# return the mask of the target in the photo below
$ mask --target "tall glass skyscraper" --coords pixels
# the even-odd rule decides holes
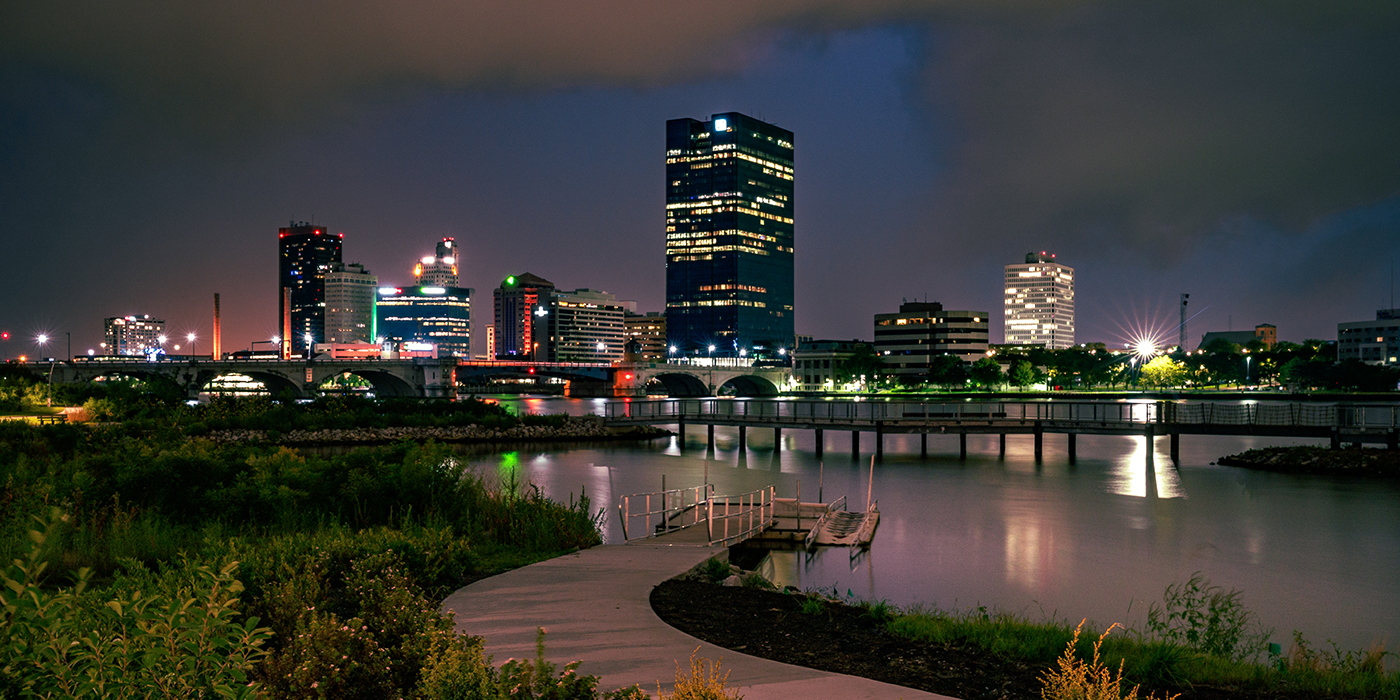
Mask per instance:
[[[732,111],[714,115],[707,122],[688,118],[667,121],[666,179],[667,335],[674,356],[765,356],[790,347],[794,338],[793,132]]]
[[[283,320],[290,313],[291,348],[298,351],[306,349],[306,339],[310,337],[312,344],[326,342],[325,325],[325,280],[333,264],[342,262],[342,246],[343,234],[330,234],[324,226],[292,222],[288,227],[279,228],[279,270],[278,283],[279,313],[278,328],[283,328]]]

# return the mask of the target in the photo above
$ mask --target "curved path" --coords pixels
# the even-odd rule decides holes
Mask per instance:
[[[443,602],[442,610],[454,612],[458,631],[485,637],[486,650],[499,665],[509,658],[533,658],[537,626],[546,628],[546,658],[560,665],[582,659],[581,673],[598,675],[605,690],[637,684],[654,696],[659,682],[664,691],[672,691],[677,661],[684,665],[698,646],[699,657],[722,660],[722,671],[729,671],[728,687],[737,688],[747,700],[806,700],[810,698],[838,698],[842,700],[950,699],[943,696],[866,679],[789,665],[731,651],[701,641],[665,624],[652,610],[648,599],[653,587],[696,566],[723,549],[640,544],[599,546],[486,578],[456,591]]]

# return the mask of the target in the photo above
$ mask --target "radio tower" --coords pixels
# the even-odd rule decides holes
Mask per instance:
[[[1179,316],[1180,320],[1179,331],[1179,351],[1183,354],[1187,352],[1187,322],[1186,311],[1189,297],[1189,293],[1181,293],[1180,300]]]

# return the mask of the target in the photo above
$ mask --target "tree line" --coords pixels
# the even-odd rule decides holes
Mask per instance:
[[[1218,338],[1203,348],[1190,352],[1175,348],[1161,354],[1109,349],[1104,343],[1084,344],[1065,349],[1025,348],[996,349],[971,364],[951,355],[934,356],[927,371],[914,375],[897,375],[886,357],[880,355],[869,345],[862,346],[850,357],[841,361],[836,369],[837,385],[861,382],[874,390],[992,390],[1011,387],[1021,389],[1042,385],[1052,389],[1085,390],[1104,388],[1170,388],[1283,387],[1295,392],[1320,391],[1394,392],[1400,382],[1400,369],[1364,363],[1355,359],[1337,360],[1335,343],[1310,338],[1302,343],[1282,341],[1270,346],[1256,340],[1242,346]]]

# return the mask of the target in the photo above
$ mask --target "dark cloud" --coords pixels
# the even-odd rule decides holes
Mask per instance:
[[[1280,3],[1125,2],[1084,5],[1035,21],[997,19],[951,23],[939,56],[929,63],[928,97],[953,101],[960,132],[932,225],[951,240],[1014,241],[1088,254],[1116,250],[1161,263],[1178,262],[1222,220],[1246,215],[1296,233],[1321,216],[1374,202],[1400,190],[1400,6],[1365,3],[1318,4]]]
[[[886,0],[852,3],[804,0],[759,3],[723,0],[699,6],[665,2],[530,0],[490,3],[451,0],[236,0],[129,0],[123,1],[44,0],[9,4],[0,14],[0,56],[61,70],[110,88],[145,105],[148,110],[208,129],[233,128],[249,119],[290,118],[320,113],[328,102],[363,93],[425,86],[449,89],[544,89],[581,84],[649,86],[733,71],[744,65],[775,31],[799,28],[816,31],[888,19],[924,3]]]
[[[937,38],[929,52],[926,99],[957,116],[955,146],[931,225],[947,236],[1048,241],[1068,249],[1115,245],[1175,260],[1221,216],[1251,215],[1297,229],[1321,215],[1377,200],[1400,189],[1400,7],[1380,2],[1169,2],[1165,0],[1019,2],[794,0],[760,3],[720,0],[700,6],[672,3],[533,0],[505,3],[369,0],[47,1],[10,3],[0,14],[0,55],[12,62],[67,72],[139,105],[153,124],[215,134],[271,120],[322,119],[344,100],[424,88],[534,90],[580,85],[653,86],[732,72],[761,55],[774,36],[822,32],[876,23],[925,23]]]

